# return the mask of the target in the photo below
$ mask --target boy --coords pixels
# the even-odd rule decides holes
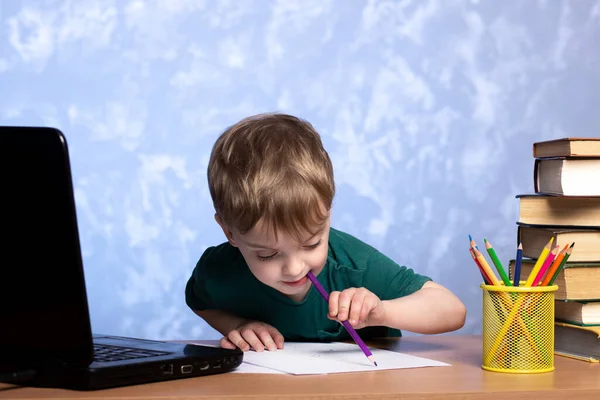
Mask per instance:
[[[222,334],[221,347],[257,351],[282,349],[284,340],[301,341],[344,340],[350,338],[340,321],[348,319],[363,339],[371,337],[400,336],[403,329],[419,333],[438,333],[456,330],[464,325],[466,310],[461,301],[445,288],[393,261],[372,247],[349,235],[330,227],[331,210],[335,189],[332,164],[318,134],[308,122],[283,114],[264,114],[247,118],[228,128],[217,140],[212,150],[208,168],[208,182],[216,213],[215,217],[228,241],[204,251],[187,283],[185,292],[187,305],[211,326]],[[305,275],[311,270],[330,294],[329,304],[325,302]]]

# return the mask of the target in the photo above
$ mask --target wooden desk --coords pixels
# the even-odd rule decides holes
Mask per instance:
[[[442,335],[433,336],[405,337],[399,340],[391,339],[369,344],[375,346],[450,363],[452,367],[437,367],[312,376],[237,374],[224,374],[89,392],[14,387],[0,384],[0,399],[45,399],[50,398],[73,399],[93,399],[97,398],[118,399],[278,399],[398,399],[439,400],[468,399],[502,400],[523,398],[534,399],[538,398],[568,400],[583,399],[587,400],[600,399],[600,364],[593,364],[557,356],[555,360],[556,371],[542,374],[520,375],[488,372],[481,369],[481,336],[468,336]]]

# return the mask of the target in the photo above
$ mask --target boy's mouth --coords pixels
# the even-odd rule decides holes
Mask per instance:
[[[293,286],[294,287],[303,285],[308,279],[306,275],[298,280],[294,281],[284,281],[282,282],[289,286]]]

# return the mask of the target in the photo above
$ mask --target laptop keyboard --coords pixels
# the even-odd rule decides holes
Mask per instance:
[[[167,355],[172,353],[161,351],[144,349],[123,347],[103,344],[94,344],[94,361],[99,362],[109,362],[118,361],[151,357]]]

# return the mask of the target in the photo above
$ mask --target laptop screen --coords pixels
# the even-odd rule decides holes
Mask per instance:
[[[0,228],[3,232],[0,244],[0,365],[4,370],[17,363],[30,364],[58,359],[71,363],[87,365],[92,359],[90,324],[81,259],[67,147],[61,132],[53,129],[17,127],[0,127]]]

